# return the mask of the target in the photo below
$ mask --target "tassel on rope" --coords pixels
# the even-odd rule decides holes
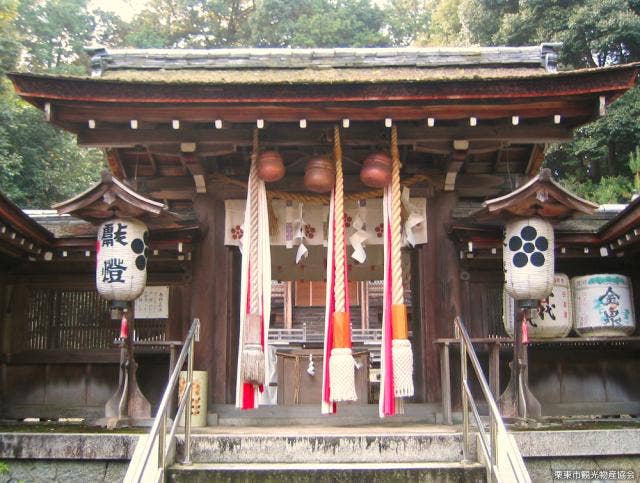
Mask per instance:
[[[336,167],[335,198],[335,214],[334,218],[335,234],[334,240],[335,274],[334,292],[335,296],[335,311],[332,318],[333,330],[333,346],[329,360],[331,401],[357,401],[355,386],[355,361],[353,357],[351,346],[351,334],[348,308],[346,302],[346,292],[347,288],[345,264],[344,213],[344,191],[342,165],[342,156],[339,127],[334,125],[334,155]]]
[[[253,146],[248,187],[248,196],[250,204],[250,233],[248,251],[249,249],[249,309],[245,322],[242,353],[241,358],[241,380],[256,385],[262,385],[265,381],[265,368],[264,353],[261,340],[262,336],[262,320],[260,314],[260,303],[259,282],[261,275],[258,259],[259,218],[258,183],[257,169],[258,145],[258,132],[256,128],[253,135]]]
[[[407,313],[404,297],[402,274],[401,249],[401,212],[400,163],[398,145],[397,127],[393,125],[391,135],[392,176],[391,181],[391,247],[392,308],[392,326],[393,334],[392,349],[394,392],[396,398],[409,397],[414,395],[413,374],[413,352],[408,336]]]

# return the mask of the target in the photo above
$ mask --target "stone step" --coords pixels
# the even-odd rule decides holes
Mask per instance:
[[[438,424],[443,422],[440,404],[424,403],[417,404],[405,403],[405,414],[389,418],[379,419],[377,404],[345,404],[339,408],[337,413],[330,415],[322,415],[320,411],[320,404],[309,404],[290,406],[261,406],[254,410],[248,411],[240,411],[234,405],[224,404],[211,405],[207,421],[210,426],[218,425],[225,426],[296,426],[300,425],[311,426],[338,426],[375,425],[392,426],[400,424]]]
[[[455,463],[371,463],[331,463],[243,464],[209,464],[175,465],[169,469],[167,475],[169,481],[184,482],[200,482],[223,481],[229,483],[262,481],[266,482],[311,483],[325,483],[367,481],[368,483],[387,482],[406,482],[473,483],[487,481],[484,466],[476,463],[467,464]]]
[[[384,463],[388,462],[403,463],[445,462],[450,463],[462,461],[462,433],[448,429],[415,429],[408,431],[397,427],[392,430],[385,428],[369,429],[365,427],[333,428],[309,428],[273,428],[266,431],[262,428],[246,428],[210,433],[192,434],[191,457],[194,463],[295,463],[299,464],[310,463]],[[184,461],[184,438],[178,435],[176,451],[177,461]],[[468,459],[476,461],[475,446]]]

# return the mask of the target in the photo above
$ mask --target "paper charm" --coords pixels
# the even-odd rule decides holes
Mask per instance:
[[[366,200],[359,200],[357,211],[354,221],[352,223],[352,227],[356,230],[349,238],[349,242],[354,250],[351,257],[360,263],[364,263],[366,260],[366,252],[363,244],[370,236],[366,231]]]
[[[405,209],[409,214],[404,226],[403,235],[403,246],[409,245],[414,248],[416,242],[415,235],[413,229],[425,221],[424,216],[421,215],[419,210],[410,202],[410,190],[406,186],[402,191],[401,198],[401,202]]]

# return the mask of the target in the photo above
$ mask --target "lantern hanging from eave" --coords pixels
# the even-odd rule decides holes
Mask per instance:
[[[517,300],[530,299],[544,299],[551,293],[554,283],[554,232],[551,223],[539,217],[529,217],[527,218],[518,218],[506,224],[503,257],[505,273],[505,288],[508,294]]]
[[[107,300],[118,301],[132,301],[142,294],[146,284],[147,274],[146,266],[149,253],[148,244],[148,230],[146,225],[138,220],[132,219],[115,218],[100,224],[96,245],[97,258],[96,275],[96,284],[99,294]]]

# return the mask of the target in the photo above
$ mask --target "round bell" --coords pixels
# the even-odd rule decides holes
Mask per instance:
[[[259,178],[266,182],[275,182],[281,180],[285,173],[285,169],[283,160],[280,154],[276,151],[264,151],[259,154],[257,161],[257,173]]]
[[[308,161],[305,169],[304,184],[305,188],[312,192],[321,193],[329,192],[334,187],[335,181],[335,167],[332,160],[323,156],[317,156],[312,158]]]
[[[363,184],[369,187],[376,188],[382,188],[388,185],[391,180],[391,174],[392,160],[388,155],[382,152],[378,152],[369,155],[364,161],[363,166],[360,172],[360,178]]]

